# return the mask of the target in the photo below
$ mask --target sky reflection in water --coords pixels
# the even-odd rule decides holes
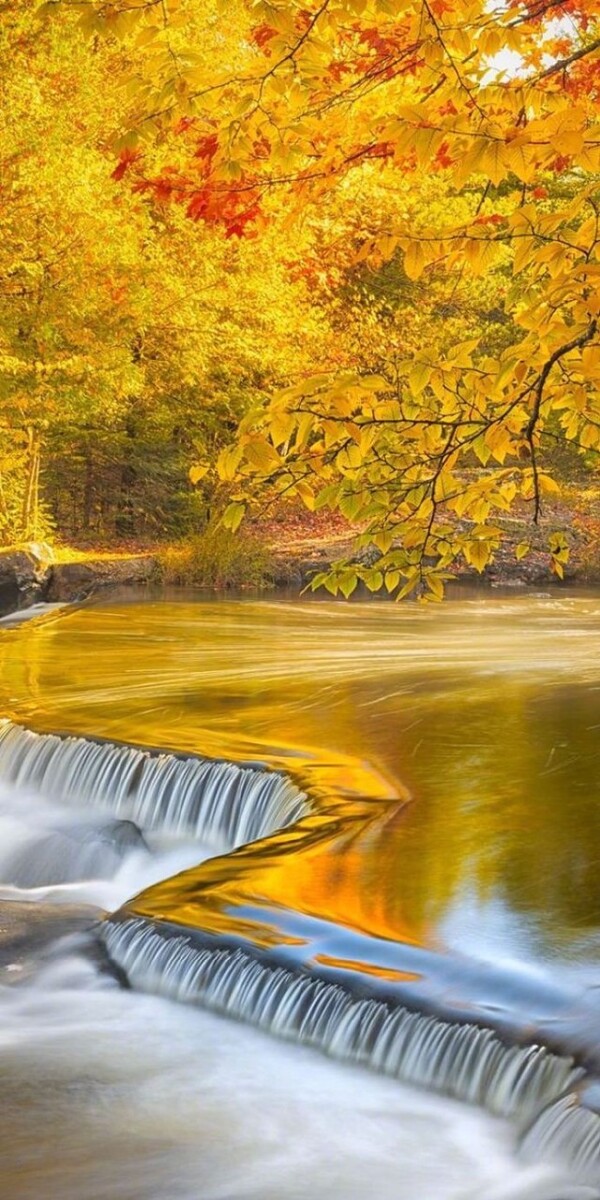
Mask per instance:
[[[162,602],[100,605],[62,613],[2,633],[3,710],[36,729],[95,735],[237,759],[257,759],[291,771],[315,795],[317,812],[295,835],[287,832],[254,849],[205,864],[184,883],[196,896],[193,915],[183,912],[180,882],[156,889],[148,905],[219,931],[237,923],[250,938],[286,942],[291,911],[373,936],[436,950],[446,947],[496,963],[549,964],[594,983],[600,951],[600,804],[600,599],[562,595],[452,600],[439,607],[268,601]],[[381,960],[369,968],[399,970],[403,964]]]

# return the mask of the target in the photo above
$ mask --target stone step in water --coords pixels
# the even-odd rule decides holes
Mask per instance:
[[[471,1024],[456,1024],[379,1000],[353,996],[345,987],[282,967],[270,965],[237,948],[203,947],[196,934],[176,936],[141,918],[105,921],[102,934],[109,954],[134,987],[204,1007],[249,1022],[274,1035],[319,1049],[335,1059],[366,1066],[394,1078],[481,1106],[496,1115],[512,1119],[521,1134],[523,1154],[542,1162],[556,1155],[567,1163],[580,1182],[597,1182],[600,1177],[600,1117],[580,1104],[577,1089],[584,1073],[571,1057],[556,1054],[540,1045],[509,1045],[490,1030]]]
[[[29,788],[59,802],[90,803],[118,817],[134,821],[141,829],[193,834],[206,845],[219,850],[228,850],[249,843],[293,824],[310,809],[305,795],[285,775],[258,767],[161,752],[77,737],[37,734],[7,721],[0,728],[0,778],[14,785]]]

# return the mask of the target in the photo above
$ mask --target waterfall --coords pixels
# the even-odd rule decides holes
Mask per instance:
[[[0,778],[17,786],[27,786],[51,799],[96,805],[118,817],[135,821],[142,829],[194,834],[206,845],[225,851],[258,839],[294,823],[309,810],[306,796],[284,775],[258,767],[161,752],[82,738],[36,734],[8,721],[0,727]]]
[[[316,1048],[337,1059],[363,1065],[397,1079],[484,1106],[494,1114],[513,1119],[522,1135],[523,1153],[537,1159],[557,1155],[568,1163],[581,1182],[597,1181],[600,1164],[600,1118],[581,1105],[574,1090],[584,1073],[569,1057],[558,1055],[539,1045],[508,1045],[491,1031],[472,1024],[455,1024],[384,1001],[354,996],[346,987],[254,958],[240,949],[205,946],[196,936],[173,934],[138,918],[121,918],[104,922],[103,937],[109,953],[134,987],[205,1007],[250,1022],[278,1036]]]
[[[522,1140],[522,1148],[524,1156],[534,1161],[546,1160],[549,1156],[574,1164],[581,1181],[597,1184],[600,1176],[600,1115],[582,1103],[577,1093],[570,1092],[547,1106],[533,1123]]]
[[[596,1183],[600,1173],[600,1116],[582,1102],[577,1091],[586,1074],[570,1055],[554,1052],[540,1044],[512,1044],[481,1024],[456,1021],[409,1009],[398,1000],[356,994],[346,981],[325,979],[301,967],[294,968],[234,946],[218,946],[204,934],[131,916],[126,908],[104,922],[100,931],[110,956],[134,987],[205,1007],[251,1023],[275,1035],[320,1050],[335,1059],[363,1065],[388,1076],[484,1107],[495,1115],[511,1119],[520,1131],[522,1154],[536,1160],[554,1157],[567,1161],[579,1181]],[[7,721],[0,725],[0,778],[58,801],[87,802],[146,828],[191,833],[206,843],[226,850],[253,841],[297,821],[310,810],[307,798],[285,775],[254,765],[241,765],[75,737],[35,734]]]

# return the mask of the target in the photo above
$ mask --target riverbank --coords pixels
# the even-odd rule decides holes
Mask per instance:
[[[84,554],[70,553],[66,559],[56,558],[49,547],[30,544],[26,546],[0,551],[0,617],[40,603],[71,603],[84,600],[97,593],[109,591],[122,587],[145,587],[158,576],[158,557],[156,553],[110,553]]]
[[[169,561],[173,559],[174,549],[162,545],[142,546],[133,544],[108,548],[61,548],[55,551],[47,546],[35,544],[0,551],[0,617],[38,603],[73,603],[123,588],[143,588],[166,581],[171,586],[211,588],[211,584],[169,573]],[[570,555],[564,567],[564,583],[592,585],[600,584],[600,489],[590,489],[586,492],[566,490],[546,511],[539,526],[531,526],[526,511],[496,523],[505,537],[491,564],[479,575],[474,568],[460,561],[456,568],[457,581],[476,581],[494,587],[552,586],[563,582],[551,571],[548,544],[549,533],[559,531],[564,534]],[[316,574],[328,569],[336,561],[354,558],[356,529],[337,514],[313,513],[290,506],[272,518],[252,525],[252,535],[263,549],[262,587],[301,592]],[[373,548],[358,553],[370,566],[377,558],[378,552]],[[226,591],[234,586],[225,579],[212,584],[215,590]],[[528,544],[527,552],[518,557],[516,548]],[[235,589],[244,587],[243,579],[235,582]],[[246,586],[257,589],[255,577]]]

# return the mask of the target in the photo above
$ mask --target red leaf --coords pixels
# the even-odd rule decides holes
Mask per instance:
[[[179,135],[187,131],[195,122],[196,118],[192,116],[182,116],[177,122],[174,127],[174,133]]]
[[[142,156],[138,150],[126,148],[121,151],[117,165],[111,174],[111,178],[117,181],[121,180],[131,165]]]
[[[560,173],[572,165],[572,157],[565,155],[558,155],[550,165],[550,169],[558,173]]]
[[[264,49],[272,39],[277,36],[277,31],[272,27],[267,24],[263,24],[253,29],[251,36],[256,46],[261,49]]]
[[[437,165],[443,168],[447,168],[453,165],[456,160],[449,154],[449,147],[447,142],[443,142],[439,148],[435,156],[435,161]]]
[[[218,136],[214,133],[201,138],[197,145],[195,156],[200,159],[210,161],[215,155],[219,146]]]
[[[186,213],[191,219],[196,221],[206,218],[208,210],[210,195],[207,189],[203,188],[193,194],[190,198],[187,206]]]

